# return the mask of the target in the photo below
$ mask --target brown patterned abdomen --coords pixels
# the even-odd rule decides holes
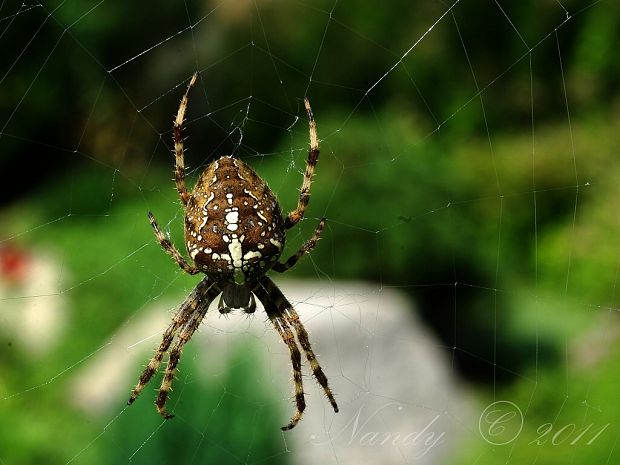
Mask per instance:
[[[208,166],[201,175],[188,202],[185,223],[185,238],[188,252],[199,268],[217,280],[227,279],[240,285],[252,280],[266,272],[279,257],[284,245],[284,227],[280,208],[274,194],[252,169],[240,160],[230,157],[222,157]]]

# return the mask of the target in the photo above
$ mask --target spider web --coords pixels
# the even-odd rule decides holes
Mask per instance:
[[[3,182],[0,220],[0,404],[6,426],[0,434],[0,463],[320,463],[611,463],[617,455],[618,408],[613,400],[618,363],[617,279],[619,271],[617,181],[618,68],[612,45],[619,38],[620,8],[610,1],[428,1],[378,6],[352,1],[290,2],[158,2],[148,9],[105,1],[65,2],[0,2],[0,145]],[[171,120],[193,71],[201,72],[188,109],[186,166],[189,186],[208,162],[227,153],[244,159],[271,185],[285,211],[294,208],[308,151],[308,128],[302,97],[309,96],[318,126],[321,153],[306,219],[288,234],[285,256],[293,254],[325,215],[328,226],[315,250],[288,273],[274,278],[299,312],[341,408],[336,415],[304,366],[307,408],[301,423],[289,433],[279,431],[293,412],[289,354],[263,313],[222,317],[212,309],[184,352],[169,403],[176,419],[164,422],[152,406],[161,377],[154,378],[132,407],[124,403],[175,309],[198,280],[179,271],[156,243],[145,214],[152,210],[167,234],[182,249],[182,214],[172,180]]]

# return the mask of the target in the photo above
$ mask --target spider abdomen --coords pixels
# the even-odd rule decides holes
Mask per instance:
[[[241,285],[262,275],[278,260],[284,245],[284,224],[280,207],[275,196],[263,180],[246,163],[232,157],[222,157],[209,165],[200,176],[187,204],[185,223],[185,238],[188,252],[196,264],[202,271],[220,281],[227,280]]]

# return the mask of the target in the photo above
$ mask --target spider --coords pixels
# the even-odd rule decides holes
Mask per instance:
[[[276,197],[263,180],[245,163],[230,156],[222,157],[208,165],[199,178],[192,192],[188,191],[185,184],[183,126],[189,95],[199,76],[196,72],[192,77],[181,101],[173,125],[176,187],[185,213],[185,239],[187,250],[193,262],[188,262],[161,230],[153,214],[148,212],[149,220],[159,244],[185,272],[194,275],[202,272],[206,275],[184,301],[172,319],[156,352],[141,375],[127,403],[132,404],[158,369],[166,352],[168,352],[168,362],[155,403],[158,412],[166,419],[174,417],[165,407],[182,350],[200,324],[212,302],[221,294],[218,306],[219,313],[226,314],[233,309],[240,309],[249,314],[256,311],[256,297],[262,304],[269,319],[289,349],[292,364],[296,409],[290,421],[282,430],[289,430],[296,426],[306,407],[302,380],[301,353],[295,340],[294,331],[306,356],[313,374],[328,398],[334,411],[338,413],[338,407],[325,375],[312,349],[307,332],[294,308],[266,273],[271,269],[277,272],[284,272],[293,267],[302,256],[314,248],[325,225],[325,218],[321,219],[312,236],[298,251],[284,262],[278,261],[285,243],[285,233],[302,219],[309,202],[311,183],[319,155],[319,146],[314,118],[308,99],[303,99],[309,122],[310,149],[297,207],[284,217]]]

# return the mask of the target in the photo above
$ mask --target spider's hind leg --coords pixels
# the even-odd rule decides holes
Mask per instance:
[[[189,95],[196,82],[198,77],[197,71],[192,77],[189,83],[185,93],[181,100],[176,117],[173,123],[173,135],[175,158],[175,182],[182,204],[186,206],[190,197],[185,184],[184,148],[183,136],[182,136],[185,114],[189,100]]]
[[[298,223],[303,217],[309,202],[310,196],[310,189],[315,169],[319,156],[319,146],[316,125],[311,107],[308,99],[304,97],[304,104],[307,114],[309,122],[309,129],[310,147],[303,180],[298,200],[297,208],[289,213],[284,224],[285,228],[289,229]]]

